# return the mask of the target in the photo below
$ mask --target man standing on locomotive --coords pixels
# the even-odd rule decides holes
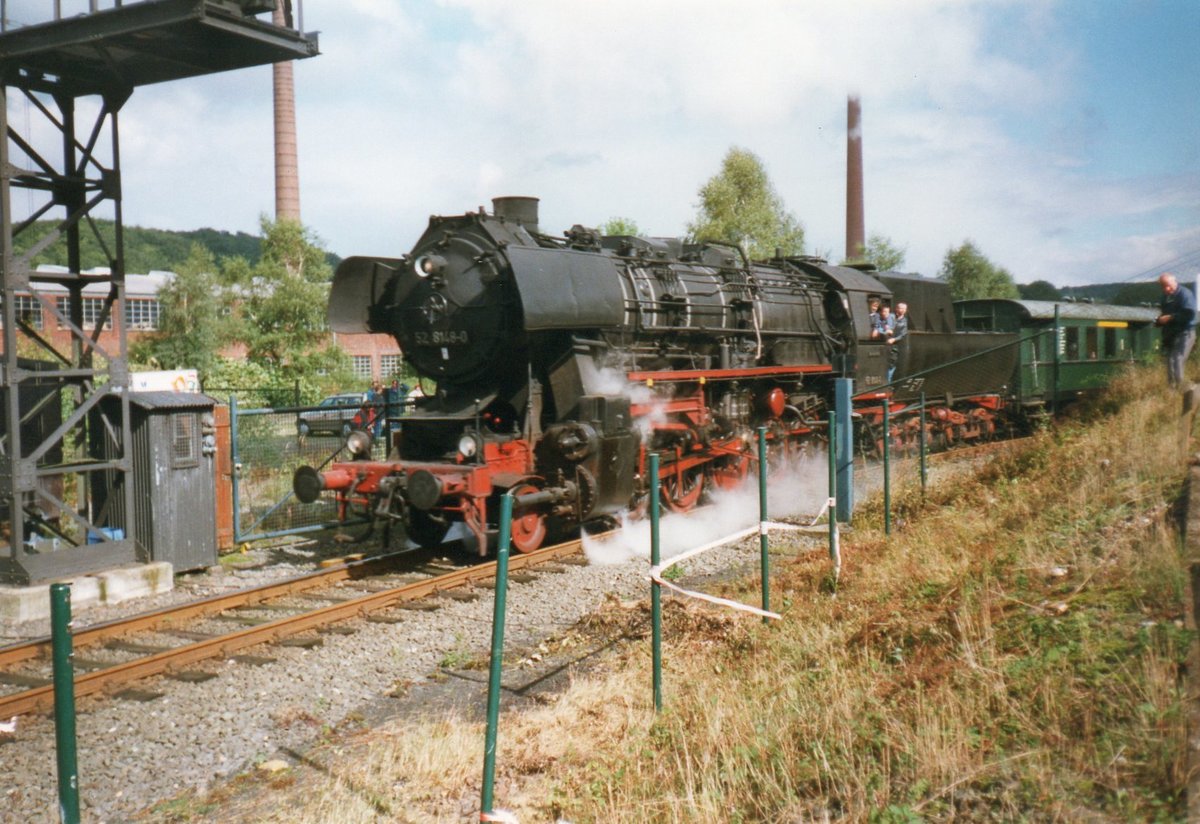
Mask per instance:
[[[887,381],[891,383],[901,356],[901,348],[905,343],[908,332],[907,303],[899,301],[896,306],[896,313],[894,317],[893,328],[886,340],[889,347],[888,352],[888,362]]]
[[[1174,274],[1167,272],[1158,277],[1163,293],[1160,305],[1160,314],[1155,323],[1162,328],[1162,343],[1167,362],[1168,385],[1176,389],[1182,384],[1184,377],[1184,367],[1195,341],[1196,313],[1196,299],[1187,287],[1179,285]]]
[[[890,336],[894,328],[894,317],[890,314],[891,310],[889,305],[884,304],[879,307],[878,314],[873,317],[873,321],[872,338],[886,338]]]

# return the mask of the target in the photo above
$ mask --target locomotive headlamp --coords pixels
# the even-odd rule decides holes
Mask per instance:
[[[367,432],[360,430],[354,430],[348,435],[345,446],[354,458],[363,458],[370,456],[372,439]]]
[[[425,278],[441,275],[446,269],[447,262],[442,256],[430,254],[418,257],[414,263],[414,271],[418,277]]]
[[[480,445],[478,435],[472,432],[468,432],[463,434],[458,443],[458,453],[467,459],[473,458],[478,454]]]

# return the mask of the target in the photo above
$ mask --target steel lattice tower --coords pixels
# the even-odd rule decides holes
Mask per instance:
[[[317,55],[317,38],[255,17],[275,9],[273,0],[149,0],[128,4],[113,0],[104,8],[91,0],[89,14],[55,20],[60,4],[47,0],[48,21],[12,30],[5,17],[7,4],[0,0],[0,128],[6,137],[0,144],[0,293],[3,329],[0,386],[4,428],[0,435],[0,582],[30,583],[94,571],[142,559],[128,514],[134,506],[131,471],[123,239],[118,114],[137,86]],[[38,272],[33,258],[61,237],[67,248],[66,272]],[[109,264],[104,270],[83,272],[80,242],[88,233],[97,240]],[[57,346],[37,326],[38,315],[70,332],[70,347]],[[85,319],[84,286],[104,293],[98,316]],[[55,551],[34,551],[28,540],[34,530],[55,535]],[[25,99],[37,123],[13,123],[11,100]],[[29,244],[21,243],[39,220],[56,220],[53,231]],[[13,195],[24,190],[29,198],[28,215],[14,216]],[[101,408],[100,399],[110,393],[121,397],[116,413]],[[114,224],[111,235],[101,231],[97,219],[106,209]],[[110,323],[117,344],[101,344],[100,331]],[[66,288],[65,301],[45,290],[53,284]]]

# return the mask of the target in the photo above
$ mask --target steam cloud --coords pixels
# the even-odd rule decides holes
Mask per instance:
[[[661,557],[665,560],[695,547],[714,541],[758,523],[759,497],[756,470],[735,490],[710,490],[712,503],[685,514],[668,513],[660,518]],[[824,452],[813,453],[790,461],[768,475],[768,517],[772,520],[816,515],[828,497],[828,462]],[[583,547],[590,562],[600,564],[619,564],[634,558],[650,558],[650,521],[648,516],[640,519],[622,516],[619,533],[603,540],[584,535]]]

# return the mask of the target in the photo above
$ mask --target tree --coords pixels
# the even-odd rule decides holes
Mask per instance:
[[[779,250],[785,255],[802,255],[804,247],[804,230],[796,218],[787,211],[771,183],[760,159],[748,150],[732,147],[724,158],[720,172],[709,180],[699,191],[700,204],[695,222],[688,224],[688,233],[694,242],[717,242],[738,246],[752,259],[771,257]]]
[[[154,365],[163,369],[195,368],[199,370],[202,380],[208,377],[215,365],[219,350],[228,339],[228,328],[222,317],[222,299],[218,285],[216,264],[211,253],[198,243],[194,243],[187,258],[172,278],[158,291],[159,309],[158,331],[137,342],[130,351],[133,361]]]
[[[1157,306],[1162,296],[1161,286],[1155,281],[1132,283],[1121,286],[1111,299],[1111,303],[1118,305],[1134,306],[1147,305]]]
[[[953,299],[1000,298],[1019,298],[1019,292],[1010,273],[989,261],[970,240],[966,240],[961,246],[947,250],[939,276],[949,282]]]
[[[262,220],[263,240],[262,260],[247,273],[243,263],[231,263],[229,268],[239,270],[226,278],[230,282],[249,282],[242,288],[247,294],[239,308],[239,338],[245,342],[248,360],[270,371],[277,379],[288,380],[313,374],[344,373],[348,367],[348,356],[332,342],[326,322],[326,316],[332,272],[318,239],[298,222],[284,219],[274,223],[264,216]]]
[[[325,252],[320,246],[321,241],[311,230],[303,226],[299,221],[285,218],[274,222],[264,215],[259,219],[263,237],[261,268],[262,272],[274,274],[280,267],[287,276],[299,278],[311,283],[328,283],[332,276],[332,270]]]
[[[608,221],[601,226],[601,233],[606,236],[640,236],[643,234],[634,220],[623,217],[610,217]]]
[[[899,271],[904,264],[907,249],[895,245],[890,238],[879,234],[872,234],[868,239],[865,246],[860,246],[860,254],[858,258],[846,262],[851,263],[865,262],[872,264],[879,271]]]
[[[1056,301],[1061,300],[1062,296],[1060,291],[1057,287],[1045,280],[1037,280],[1029,284],[1018,284],[1018,289],[1021,299],[1030,300]]]

